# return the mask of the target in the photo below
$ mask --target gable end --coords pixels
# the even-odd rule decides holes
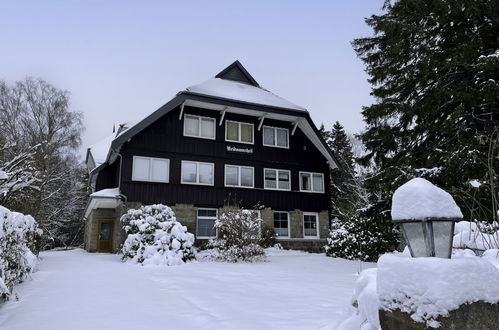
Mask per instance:
[[[222,79],[235,81],[251,85],[256,87],[260,87],[256,81],[242,65],[237,59],[236,61],[223,70],[214,77]]]

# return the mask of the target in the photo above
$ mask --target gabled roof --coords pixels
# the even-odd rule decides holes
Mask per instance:
[[[339,164],[334,155],[322,137],[311,119],[307,110],[288,101],[260,87],[257,83],[237,60],[214,77],[203,83],[189,87],[184,91],[179,92],[176,97],[136,124],[121,132],[112,141],[106,159],[108,163],[113,163],[124,143],[163,116],[178,107],[188,105],[218,111],[225,111],[291,122],[302,130],[327,160],[332,169],[339,168]],[[97,173],[103,168],[103,164],[92,169],[91,173]],[[235,76],[245,76],[237,81]],[[248,82],[240,81],[247,78]],[[235,70],[240,72],[235,75]]]

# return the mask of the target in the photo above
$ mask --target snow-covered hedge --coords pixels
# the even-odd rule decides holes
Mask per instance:
[[[158,204],[154,205],[143,206],[138,209],[131,209],[120,219],[124,224],[124,231],[128,235],[122,247],[123,259],[124,261],[128,260],[145,265],[178,265],[190,260],[195,259],[193,244],[194,244],[194,235],[188,232],[186,227],[176,220],[174,212],[168,206]]]
[[[41,235],[41,230],[37,228],[37,224],[33,217],[12,211],[4,207],[0,206],[0,300],[4,299],[8,299],[14,286],[28,278],[35,268],[37,262],[37,258],[33,253],[35,244],[35,240],[37,236]]]
[[[262,241],[261,237],[260,228],[262,220],[258,216],[258,212],[254,210],[245,210],[236,206],[226,206],[221,210],[219,219],[216,220],[215,227],[218,231],[218,235],[216,239],[212,239],[209,243],[209,247],[214,248],[213,259],[221,261],[236,262],[240,261],[251,262],[265,259],[265,252],[261,245]]]
[[[465,221],[461,221],[456,223],[454,232],[453,245],[454,248],[465,248],[481,250],[494,249],[499,249],[499,223],[496,222],[492,223],[488,223],[477,221],[473,222]]]

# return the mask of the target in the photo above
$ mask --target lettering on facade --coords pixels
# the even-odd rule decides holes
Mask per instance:
[[[253,154],[253,148],[245,147],[227,146],[227,152],[232,153],[238,153]]]

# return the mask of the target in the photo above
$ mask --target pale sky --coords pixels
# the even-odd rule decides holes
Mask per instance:
[[[71,109],[84,112],[86,130],[83,136],[82,150],[110,134],[114,123],[140,119],[154,111],[186,87],[209,79],[238,58],[261,86],[297,104],[307,108],[317,126],[324,122],[328,128],[337,120],[343,124],[348,132],[357,133],[363,129],[361,107],[372,103],[370,89],[362,62],[357,58],[350,44],[354,38],[371,35],[371,31],[364,22],[364,18],[380,12],[383,0],[321,1],[128,1],[42,1],[0,0],[0,78],[10,83],[28,76],[40,77],[57,87],[71,91]]]

